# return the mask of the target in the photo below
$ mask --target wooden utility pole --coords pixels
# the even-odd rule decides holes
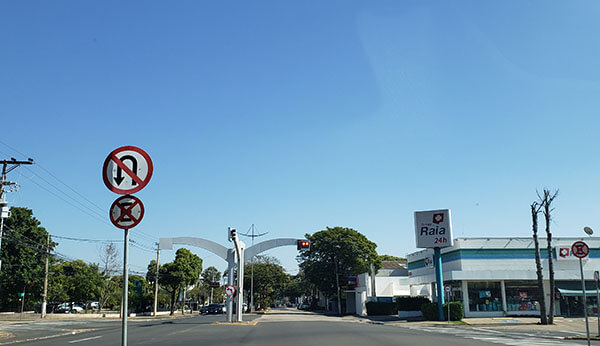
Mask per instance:
[[[154,286],[154,297],[153,312],[153,316],[156,317],[157,316],[158,292],[159,271],[159,258],[160,250],[158,242],[157,244],[156,242],[157,248],[156,270],[156,272]]]
[[[46,312],[47,306],[47,297],[48,279],[49,257],[49,253],[50,235],[48,232],[47,239],[46,255],[45,264],[45,275],[44,282],[43,295],[43,299],[41,311],[41,318],[45,318],[46,316],[47,310]]]

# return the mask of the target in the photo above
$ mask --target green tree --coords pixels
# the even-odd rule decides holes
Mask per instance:
[[[62,289],[66,294],[71,302],[76,302],[87,303],[91,301],[97,300],[101,292],[104,282],[104,278],[100,272],[97,264],[88,264],[81,260],[74,260],[76,261],[65,262],[56,267],[57,272],[62,278]]]
[[[341,294],[340,287],[344,285],[348,276],[355,275],[369,271],[372,263],[377,271],[381,266],[381,262],[375,249],[377,245],[369,240],[355,229],[339,227],[328,228],[305,237],[311,241],[311,248],[298,256],[300,267],[308,281],[315,285],[325,296],[338,298],[338,312],[341,313]]]
[[[159,272],[159,283],[171,296],[171,315],[173,315],[175,308],[175,301],[177,294],[183,290],[188,286],[196,283],[199,278],[202,271],[202,259],[189,250],[184,248],[177,249],[175,260],[160,267]]]
[[[14,207],[10,208],[10,216],[5,222],[1,253],[0,257],[2,265],[0,276],[0,310],[13,310],[18,309],[18,293],[22,292],[26,293],[25,307],[31,309],[41,298],[43,286],[45,259],[49,251],[53,250],[57,243],[50,241],[49,250],[46,245],[48,232],[41,226],[41,222],[34,217],[32,209]],[[56,262],[51,255],[50,262]]]
[[[213,266],[210,266],[203,271],[202,276],[204,282],[211,283],[217,283],[219,282],[221,278],[221,274],[217,268]]]
[[[404,261],[407,259],[400,257],[384,254],[383,255],[379,255],[379,260],[382,261]]]
[[[285,288],[290,280],[289,275],[285,273],[284,269],[277,261],[265,256],[257,256],[256,261],[250,264],[247,264],[244,273],[244,286],[250,288],[252,266],[254,269],[254,301],[257,309],[265,309],[277,298],[282,296]]]

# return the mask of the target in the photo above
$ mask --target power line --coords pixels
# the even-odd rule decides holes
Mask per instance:
[[[52,238],[68,240],[74,241],[89,242],[111,243],[116,243],[122,241],[120,240],[100,239],[95,239],[79,238],[69,237],[54,235],[50,234]]]
[[[79,210],[85,214],[99,221],[108,225],[110,225],[107,221],[95,215],[90,213],[60,196],[54,192],[41,185],[31,178],[19,173],[21,176],[26,178],[36,185],[38,186],[49,193],[60,199],[66,203]]]

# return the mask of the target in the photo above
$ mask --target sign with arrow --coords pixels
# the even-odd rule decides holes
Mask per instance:
[[[140,199],[134,196],[127,195],[121,197],[114,201],[110,209],[110,221],[117,227],[123,229],[129,229],[134,227],[140,223],[144,215],[144,207]]]
[[[112,151],[105,160],[103,167],[103,180],[108,189],[118,194],[131,194],[141,190],[148,184],[153,172],[153,165],[150,156],[143,150],[134,146],[123,146]]]

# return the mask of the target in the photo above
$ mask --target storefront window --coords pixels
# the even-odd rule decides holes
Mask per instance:
[[[468,282],[469,307],[472,312],[502,311],[502,303],[500,282]]]
[[[536,282],[520,281],[506,281],[505,284],[506,289],[507,311],[539,311],[540,306],[539,299],[539,291]]]

